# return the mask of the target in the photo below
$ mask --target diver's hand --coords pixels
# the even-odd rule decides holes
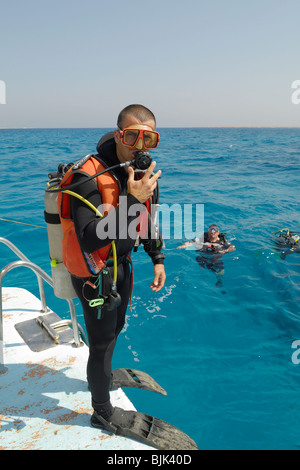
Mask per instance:
[[[219,250],[218,253],[223,254],[233,251],[237,250],[236,249],[234,245],[229,246],[226,250]]]
[[[237,248],[233,245],[229,246],[229,248],[225,251],[229,252],[237,250],[235,249]]]
[[[153,291],[158,292],[164,286],[166,278],[165,269],[163,264],[157,264],[155,265],[154,266],[154,280],[151,284],[150,286]]]
[[[134,176],[134,171],[132,167],[128,166],[128,176],[127,189],[128,193],[133,195],[140,203],[144,203],[152,196],[155,189],[157,185],[157,180],[161,174],[161,170],[160,170],[152,176],[151,176],[156,165],[156,162],[153,162],[147,170],[144,175],[140,180],[135,181]]]

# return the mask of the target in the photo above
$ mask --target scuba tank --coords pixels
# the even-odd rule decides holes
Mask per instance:
[[[62,245],[63,233],[58,211],[57,200],[58,192],[45,191],[45,210],[44,214],[47,227],[49,248],[51,263],[52,278],[56,297],[63,299],[72,299],[77,297],[71,281],[71,276],[67,269],[63,263]],[[51,183],[51,187],[57,188],[63,175],[70,166],[68,165],[59,165],[57,172],[49,173],[49,180],[48,184]]]

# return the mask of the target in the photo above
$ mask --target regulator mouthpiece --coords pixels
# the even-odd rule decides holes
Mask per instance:
[[[152,158],[148,152],[142,151],[137,151],[135,152],[134,153],[135,157],[132,161],[130,165],[134,168],[140,170],[147,170],[151,164],[152,162]]]

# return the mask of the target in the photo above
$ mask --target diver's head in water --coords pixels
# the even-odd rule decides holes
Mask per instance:
[[[217,225],[215,224],[211,224],[208,230],[208,241],[213,242],[211,243],[216,243],[219,239],[219,229]]]

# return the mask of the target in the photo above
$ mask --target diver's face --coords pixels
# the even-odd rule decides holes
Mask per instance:
[[[218,241],[219,237],[219,230],[214,227],[210,228],[209,227],[208,234],[208,240],[214,243],[214,242]]]
[[[133,160],[135,157],[134,152],[141,150],[145,150],[143,139],[139,138],[134,147],[128,147],[122,144],[119,130],[114,130],[114,136],[116,144],[116,148],[117,156],[120,162],[123,163]],[[152,131],[155,130],[155,122],[152,120],[141,122],[133,116],[128,114],[123,122],[122,129],[128,128],[148,130]]]

